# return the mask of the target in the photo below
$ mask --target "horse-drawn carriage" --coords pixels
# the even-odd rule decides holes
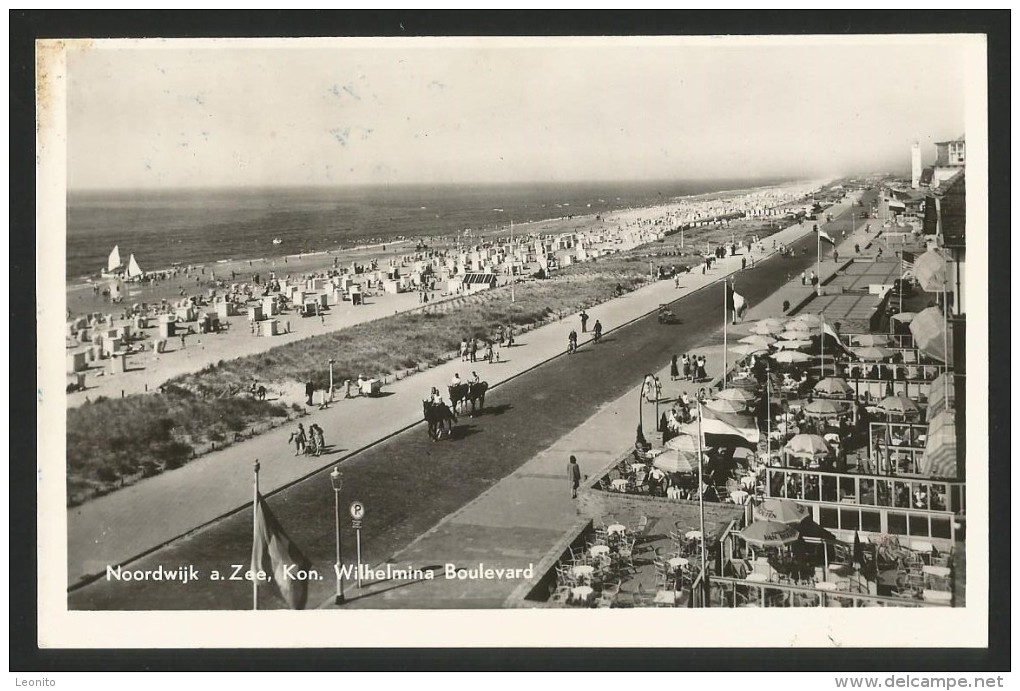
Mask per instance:
[[[658,311],[658,322],[661,324],[679,324],[680,320],[673,311],[669,308],[668,304],[660,304]]]

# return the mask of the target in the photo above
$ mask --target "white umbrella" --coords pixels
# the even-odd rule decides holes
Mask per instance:
[[[801,322],[811,327],[817,327],[821,325],[821,320],[819,316],[814,314],[802,314],[795,317],[789,322],[787,324],[787,328],[791,328],[792,322]]]
[[[856,337],[857,345],[862,347],[873,346],[886,346],[890,345],[890,340],[888,336],[876,334],[867,334]]]
[[[713,399],[706,402],[704,406],[714,411],[724,413],[740,413],[745,411],[747,407],[745,403],[741,401],[722,399]]]
[[[796,541],[799,537],[799,533],[796,528],[786,524],[768,520],[757,520],[738,534],[747,542],[764,547],[785,545]]]
[[[831,377],[820,380],[812,389],[818,394],[835,395],[846,395],[853,392],[853,388],[842,378],[836,377]]]
[[[868,361],[880,361],[892,356],[895,352],[883,346],[867,346],[865,347],[853,348],[852,351],[858,359]]]
[[[806,329],[789,329],[779,334],[779,338],[783,340],[803,340],[810,339],[811,333]]]
[[[744,389],[728,388],[719,391],[715,396],[715,398],[725,400],[735,401],[745,403],[753,402],[757,397],[752,393]]]
[[[785,364],[806,362],[811,360],[811,356],[795,350],[784,350],[773,355],[772,358],[778,363],[783,363]]]
[[[901,312],[892,316],[891,319],[902,323],[909,324],[913,320],[917,313],[911,312]]]
[[[747,344],[741,344],[730,349],[730,351],[743,357],[747,357],[751,355],[763,354],[768,352],[768,348],[764,346],[759,346]]]
[[[768,346],[775,342],[777,340],[769,336],[757,335],[745,336],[738,341],[745,344],[763,347]]]
[[[765,335],[770,335],[781,332],[784,328],[782,324],[776,324],[761,322],[759,322],[752,327],[751,332],[752,334]]]
[[[773,345],[778,349],[783,350],[793,349],[793,350],[807,347],[812,345],[812,341],[808,340],[788,340],[784,341],[781,341]]]

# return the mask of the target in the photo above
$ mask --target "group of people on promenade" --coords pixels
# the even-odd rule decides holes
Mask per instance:
[[[325,448],[324,435],[322,428],[318,424],[312,423],[307,432],[307,434],[303,424],[299,423],[296,431],[291,434],[287,442],[295,444],[295,456],[304,455],[309,455],[320,456]]]
[[[689,381],[704,381],[709,378],[706,369],[707,361],[705,356],[696,354],[690,355],[686,353],[679,357],[675,354],[671,357],[670,373],[671,381],[676,381],[680,380]]]

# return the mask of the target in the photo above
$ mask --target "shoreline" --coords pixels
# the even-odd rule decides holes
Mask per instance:
[[[618,214],[639,211],[652,211],[677,204],[713,201],[722,195],[740,197],[759,192],[808,185],[826,185],[833,181],[800,180],[747,188],[727,189],[665,198],[655,205],[622,207],[601,212],[592,212],[586,207],[585,213],[560,215],[542,219],[514,222],[514,226],[534,226],[551,222],[572,221],[583,221],[601,215],[608,217]],[[288,254],[271,255],[257,258],[235,257],[211,259],[196,263],[158,268],[145,273],[171,272],[186,267],[197,270],[221,267],[226,269],[231,264],[239,265],[272,262],[280,260],[335,255],[341,256],[349,252],[362,252],[375,249],[385,249],[393,245],[405,245],[426,238],[455,240],[463,236],[456,232],[438,235],[423,235],[412,238],[395,236],[393,240],[357,245],[350,247],[338,247]],[[65,290],[70,291],[82,290],[113,279],[101,277],[98,272],[91,276],[79,276],[65,279]],[[494,228],[481,230],[467,237],[478,238],[505,233],[506,229],[497,224]],[[126,285],[130,286],[134,282],[126,281]]]

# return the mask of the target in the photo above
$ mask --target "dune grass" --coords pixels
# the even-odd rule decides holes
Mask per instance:
[[[286,406],[243,398],[215,399],[204,400],[185,391],[178,390],[166,395],[134,395],[119,399],[100,398],[68,410],[67,425],[67,477],[68,503],[73,506],[94,495],[102,494],[141,478],[179,467],[193,458],[198,450],[220,443],[228,443],[239,433],[268,418],[284,418],[289,414]]]

